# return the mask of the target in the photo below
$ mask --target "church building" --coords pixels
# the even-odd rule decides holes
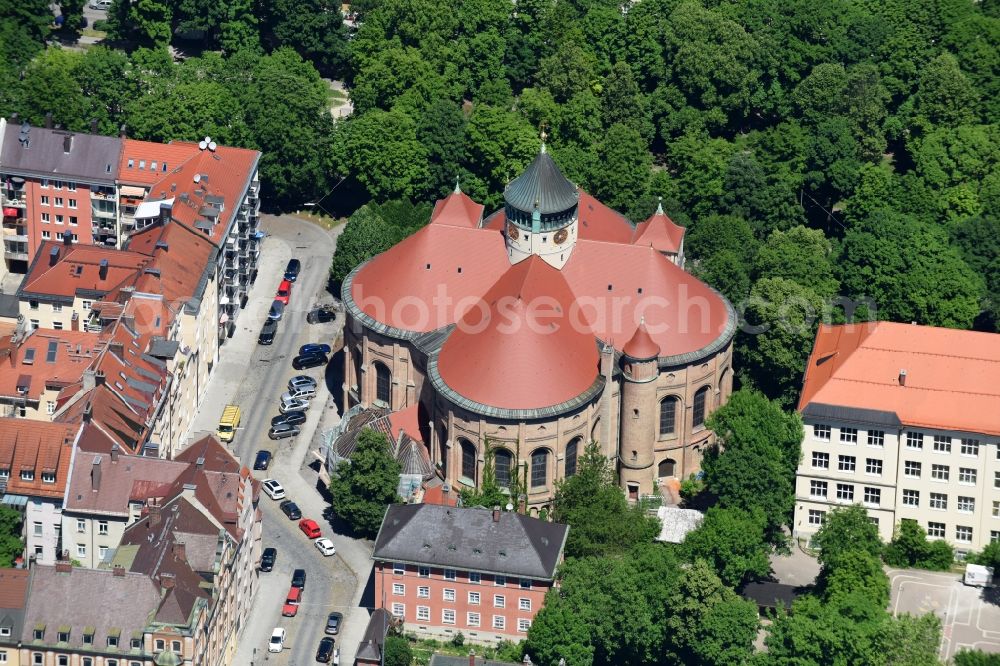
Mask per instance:
[[[732,341],[736,328],[735,310],[724,297],[684,270],[684,230],[659,209],[638,226],[575,186],[563,175],[543,146],[533,163],[505,188],[503,208],[491,214],[458,189],[435,205],[429,225],[355,269],[343,282],[342,296],[346,311],[344,405],[411,411],[432,465],[456,491],[480,484],[488,462],[502,486],[518,478],[526,496],[518,499],[535,512],[549,507],[558,481],[575,473],[579,457],[592,439],[614,463],[630,499],[653,493],[656,486],[698,472],[703,450],[714,435],[705,427],[706,416],[727,400],[732,388]]]

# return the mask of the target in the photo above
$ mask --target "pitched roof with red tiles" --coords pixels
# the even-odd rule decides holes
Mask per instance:
[[[685,228],[673,222],[664,212],[661,203],[654,214],[636,227],[633,237],[632,243],[638,245],[650,245],[659,252],[675,254],[680,251],[685,233]]]
[[[474,201],[456,186],[456,190],[443,199],[438,200],[435,204],[430,220],[434,224],[445,224],[470,228],[479,228],[485,206]]]
[[[218,246],[223,241],[230,222],[237,211],[242,195],[248,186],[260,156],[258,151],[219,145],[216,150],[201,150],[177,168],[166,174],[151,187],[149,198],[162,200],[174,198],[170,217],[191,229],[197,230],[196,223],[208,219],[202,212],[211,205],[207,197],[223,197],[221,209],[206,235]]]
[[[29,578],[29,569],[0,568],[0,611],[9,610],[24,609],[26,604]]]
[[[1000,334],[977,332],[888,322],[821,326],[806,368],[799,409],[815,404],[893,412],[904,425],[1000,436],[1000,384]],[[904,384],[899,380],[902,370],[906,371]]]
[[[386,416],[389,423],[390,438],[392,442],[398,442],[401,434],[405,434],[412,439],[419,442],[423,441],[418,418],[419,410],[419,405],[414,404],[406,408],[391,413]]]
[[[96,452],[78,449],[70,473],[65,509],[72,512],[125,516],[129,514],[128,501],[148,501],[152,499],[166,500],[174,483],[188,467],[187,463],[157,458],[122,454],[113,456],[106,452]],[[100,468],[99,481],[95,482],[93,471]]]
[[[575,296],[561,273],[536,255],[512,266],[486,293],[483,299],[489,311],[476,308],[469,310],[445,342],[438,357],[438,370],[444,383],[459,395],[483,405],[505,409],[530,409],[559,405],[584,393],[593,385],[598,375],[598,353],[593,334],[586,319],[575,312]]]
[[[28,336],[21,341],[8,358],[0,362],[0,396],[24,398],[35,401],[39,400],[46,387],[57,390],[80,381],[83,373],[99,354],[106,344],[106,337],[101,334],[69,330],[36,329],[29,332]]]
[[[118,174],[119,183],[148,187],[158,182],[170,171],[180,166],[200,151],[197,145],[185,142],[158,143],[126,138],[123,145]]]
[[[652,339],[645,325],[644,320],[641,320],[633,336],[625,345],[622,350],[625,355],[637,360],[650,359],[656,358],[660,353],[660,348]]]
[[[51,241],[43,241],[18,291],[19,299],[24,300],[32,296],[48,296],[71,300],[77,296],[98,298],[138,275],[151,259],[138,253],[98,246],[79,244],[68,245]],[[107,263],[106,268],[101,268],[102,261]],[[52,254],[53,250],[57,251],[57,255]]]
[[[198,294],[199,283],[216,250],[211,240],[201,232],[175,223],[167,223],[166,225],[156,224],[133,235],[128,241],[128,249],[152,257],[150,268],[157,272],[147,270],[137,276],[134,285],[137,292],[161,295],[176,309],[179,303],[184,302]]]
[[[64,424],[43,422],[14,418],[0,418],[0,468],[8,470],[7,493],[54,499],[62,498],[67,484],[74,441],[80,428],[79,424]],[[21,471],[32,471],[33,480],[21,479]]]

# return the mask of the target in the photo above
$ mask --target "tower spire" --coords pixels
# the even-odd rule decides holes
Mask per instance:
[[[460,185],[460,177],[456,174],[454,193],[457,193],[456,194],[461,192]]]
[[[656,210],[656,214],[663,215],[665,214],[662,205],[662,196],[658,196],[658,205]]]

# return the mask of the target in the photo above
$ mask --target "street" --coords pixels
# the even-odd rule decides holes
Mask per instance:
[[[309,467],[322,430],[334,426],[339,419],[322,367],[300,372],[292,370],[291,361],[302,344],[321,341],[334,347],[343,323],[342,317],[328,324],[306,324],[306,313],[316,304],[333,300],[326,290],[329,263],[341,226],[332,232],[289,216],[262,216],[262,227],[268,234],[263,246],[257,280],[246,308],[239,316],[237,332],[225,343],[193,426],[189,442],[214,431],[225,404],[238,404],[242,410],[242,422],[232,446],[235,454],[250,468],[258,450],[270,450],[274,456],[269,470],[254,472],[257,479],[276,478],[284,487],[288,497],[299,505],[303,516],[317,521],[325,536],[333,540],[338,554],[326,558],[278,508],[278,504],[261,492],[260,505],[263,515],[263,547],[277,547],[278,554],[273,572],[260,574],[260,585],[233,664],[301,665],[315,663],[314,656],[330,611],[342,612],[346,619],[336,641],[342,664],[350,664],[367,623],[368,611],[356,607],[371,569],[371,544],[335,534],[323,516],[328,504],[317,490],[317,471]],[[278,398],[287,388],[287,380],[298,374],[307,374],[317,379],[318,387],[299,437],[272,442],[267,436],[271,418],[278,414]],[[288,260],[296,256],[303,266],[271,346],[258,346],[257,337]],[[307,582],[296,618],[281,618],[281,607],[289,589],[292,571],[300,567],[307,572]],[[287,629],[286,649],[280,654],[267,654],[266,643],[272,629],[278,625]]]

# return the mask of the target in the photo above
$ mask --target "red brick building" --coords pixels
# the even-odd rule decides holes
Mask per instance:
[[[569,527],[510,512],[477,508],[463,508],[426,504],[389,506],[374,547],[376,605],[403,621],[403,629],[420,637],[449,638],[460,632],[472,642],[491,643],[503,640],[523,640],[549,589],[554,585]]]

